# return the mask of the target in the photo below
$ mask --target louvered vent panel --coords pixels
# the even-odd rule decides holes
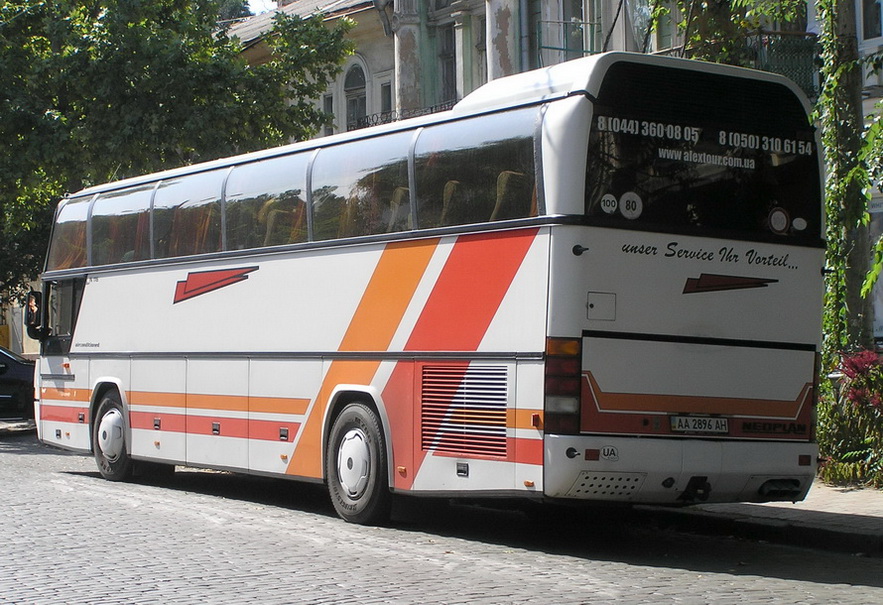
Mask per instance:
[[[506,455],[507,370],[502,366],[464,367],[424,366],[422,376],[422,446],[424,450],[432,450],[457,454],[502,457]]]

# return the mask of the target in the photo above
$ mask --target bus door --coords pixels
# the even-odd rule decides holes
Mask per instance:
[[[90,447],[89,419],[89,405],[90,399],[88,358],[71,358],[70,351],[75,335],[77,320],[86,282],[86,276],[45,282],[41,302],[42,307],[35,315],[40,318],[40,326],[29,326],[29,331],[41,337],[41,356],[39,361],[38,380],[40,403],[37,419],[43,438],[57,445],[71,449],[88,451]]]

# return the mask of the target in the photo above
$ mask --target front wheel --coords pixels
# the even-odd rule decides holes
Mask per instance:
[[[381,424],[375,412],[369,407],[361,403],[352,403],[345,407],[332,426],[325,455],[325,471],[330,497],[337,513],[348,522],[369,525],[379,524],[387,520],[390,512],[391,495],[389,490],[387,472],[388,464]]]
[[[124,481],[129,479],[133,476],[134,465],[126,449],[125,430],[125,420],[119,395],[113,390],[104,395],[99,405],[95,423],[93,427],[92,442],[93,450],[99,471],[104,478],[113,481]]]

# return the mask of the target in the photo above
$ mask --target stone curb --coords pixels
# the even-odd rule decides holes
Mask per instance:
[[[739,538],[814,549],[853,554],[858,556],[883,557],[883,535],[871,533],[853,532],[803,523],[798,520],[786,520],[749,515],[735,515],[712,512],[698,508],[673,509],[664,507],[648,506],[639,506],[645,510],[652,511],[658,518],[680,531],[720,535],[727,535]]]

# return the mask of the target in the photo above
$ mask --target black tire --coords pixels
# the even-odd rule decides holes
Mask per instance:
[[[332,426],[325,454],[325,472],[330,498],[338,515],[348,522],[366,525],[378,525],[389,520],[391,497],[388,481],[388,462],[381,424],[375,412],[369,407],[361,403],[352,403],[345,407]]]
[[[109,391],[103,397],[99,405],[92,432],[92,447],[99,471],[104,478],[113,481],[126,481],[132,478],[135,464],[128,454],[126,440],[126,422],[119,394],[115,391]]]

